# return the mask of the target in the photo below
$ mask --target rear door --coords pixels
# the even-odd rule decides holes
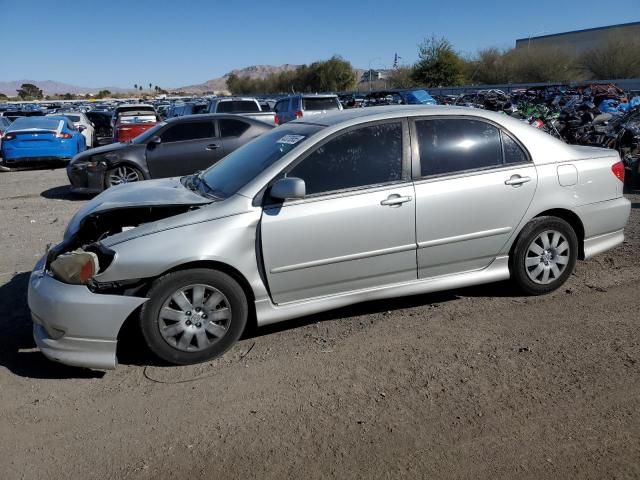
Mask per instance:
[[[533,198],[537,182],[536,169],[522,145],[498,126],[476,117],[448,118],[420,118],[413,122],[412,136],[413,170],[416,192],[416,229],[418,248],[418,277],[424,278],[484,268],[497,256],[520,222]]]
[[[315,297],[387,285],[416,279],[415,213],[414,190],[409,175],[408,140],[407,122],[399,120],[359,126],[339,133],[315,148],[288,171],[287,176],[305,179],[307,191],[306,199],[272,203],[265,206],[261,224],[261,236],[265,269],[272,298],[277,303],[285,303]]]
[[[210,119],[205,120],[172,123],[160,134],[161,144],[148,143],[146,155],[147,163],[152,178],[159,178],[177,176],[190,174],[207,168],[224,156],[223,146],[215,131],[215,122]]]

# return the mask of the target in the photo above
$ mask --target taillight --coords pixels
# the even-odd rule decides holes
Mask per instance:
[[[57,138],[66,139],[71,139],[72,137],[72,135],[68,133],[64,132],[62,132],[55,136],[57,136]]]
[[[13,134],[9,133],[6,133],[2,138],[3,141],[7,141],[15,139],[17,137]]]
[[[274,121],[275,125],[280,125],[280,119],[279,115],[276,114],[274,117]]]
[[[612,165],[611,169],[613,173],[620,181],[624,183],[625,173],[624,163],[620,161]]]
[[[294,112],[294,114],[296,118],[297,120],[297,118],[301,118],[303,116],[303,112],[301,111],[298,111]]]

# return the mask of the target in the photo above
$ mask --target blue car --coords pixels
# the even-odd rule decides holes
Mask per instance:
[[[72,124],[66,116],[48,116],[46,117],[21,117],[15,120],[4,133],[0,147],[5,165],[20,163],[68,160],[86,149],[85,139],[80,130]]]
[[[426,90],[418,88],[409,89],[385,90],[371,92],[366,95],[363,102],[363,106],[396,105],[400,104],[407,105],[437,105],[436,101]]]

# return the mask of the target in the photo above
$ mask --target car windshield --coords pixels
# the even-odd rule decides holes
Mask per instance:
[[[131,140],[131,143],[136,144],[143,144],[147,142],[151,138],[156,135],[158,131],[162,129],[168,123],[162,122],[157,124],[153,127],[145,131],[141,134]]]
[[[323,127],[315,125],[300,124],[286,127],[282,126],[267,133],[239,148],[205,171],[200,176],[213,195],[222,198],[226,198],[234,194],[246,185],[258,175],[276,162],[295,147],[304,142]]]
[[[13,131],[25,129],[48,130],[55,131],[62,128],[64,120],[59,117],[19,117],[11,124],[10,130]]]

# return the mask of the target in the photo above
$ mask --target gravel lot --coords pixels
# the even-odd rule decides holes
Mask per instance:
[[[71,478],[93,479],[236,478],[545,478],[616,479],[640,477],[640,192],[628,192],[634,206],[624,246],[581,264],[564,288],[547,297],[521,298],[507,283],[365,304],[291,322],[252,333],[221,359],[201,365],[185,367],[156,367],[132,331],[121,349],[119,369],[103,374],[49,363],[34,347],[26,302],[27,274],[48,243],[58,242],[70,217],[85,201],[69,196],[64,169],[0,173],[0,339],[0,477],[4,479]]]

